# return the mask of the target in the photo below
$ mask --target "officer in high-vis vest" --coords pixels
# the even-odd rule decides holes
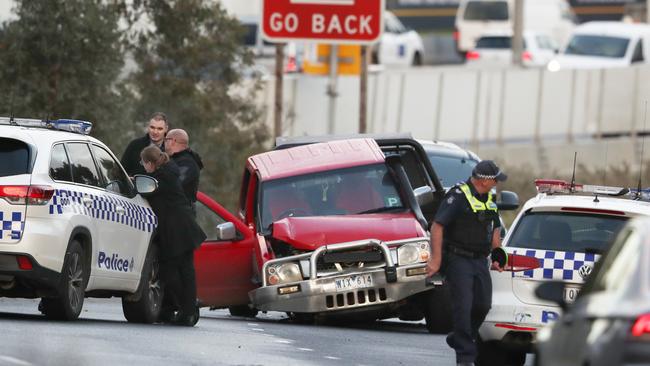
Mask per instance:
[[[457,365],[473,365],[478,354],[477,345],[478,330],[490,309],[492,300],[492,286],[489,272],[490,266],[496,270],[503,271],[497,262],[490,263],[488,256],[493,249],[501,246],[500,229],[500,222],[495,201],[491,191],[500,181],[505,181],[507,177],[492,160],[484,160],[477,164],[468,180],[451,188],[446,195],[438,210],[431,228],[431,242],[432,254],[427,266],[427,270],[429,277],[441,271],[446,277],[450,288],[453,316],[453,330],[447,337],[447,344],[455,350]]]

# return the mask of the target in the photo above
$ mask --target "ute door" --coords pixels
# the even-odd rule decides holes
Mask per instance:
[[[197,221],[208,237],[194,254],[196,271],[197,292],[200,305],[219,308],[249,303],[248,292],[257,287],[253,281],[254,271],[253,250],[256,240],[254,233],[240,220],[226,210],[219,204],[200,191],[197,195],[196,211]],[[217,225],[227,222],[234,223],[237,233],[237,239],[225,241],[217,239]]]

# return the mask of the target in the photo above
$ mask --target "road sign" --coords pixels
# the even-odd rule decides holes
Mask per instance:
[[[383,32],[383,15],[385,0],[263,0],[262,19],[262,33],[267,40],[273,42],[288,42],[298,40],[340,44],[341,43],[368,44],[376,42]]]

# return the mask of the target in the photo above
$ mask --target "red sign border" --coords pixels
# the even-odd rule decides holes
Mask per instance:
[[[263,39],[268,42],[273,43],[305,42],[336,44],[359,45],[369,45],[377,43],[380,39],[384,32],[385,23],[385,18],[384,14],[386,10],[385,3],[386,0],[380,0],[381,17],[380,22],[380,31],[375,39],[371,40],[349,40],[326,38],[304,38],[298,37],[294,38],[272,37],[268,36],[265,32],[264,21],[265,7],[266,1],[274,1],[272,0],[262,0],[262,5],[259,25]],[[364,0],[356,0],[360,2]]]

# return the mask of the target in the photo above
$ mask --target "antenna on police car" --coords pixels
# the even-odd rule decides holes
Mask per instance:
[[[575,154],[574,155],[573,170],[571,182],[570,187],[570,191],[572,194],[575,190],[575,179],[576,167],[577,155],[577,151],[573,153]]]
[[[642,178],[643,166],[644,148],[646,131],[647,113],[647,99],[644,104],[644,127],[642,133],[642,149],[640,158],[639,169],[639,175],[638,180],[637,191],[634,199],[637,200],[641,199],[642,195]]]

